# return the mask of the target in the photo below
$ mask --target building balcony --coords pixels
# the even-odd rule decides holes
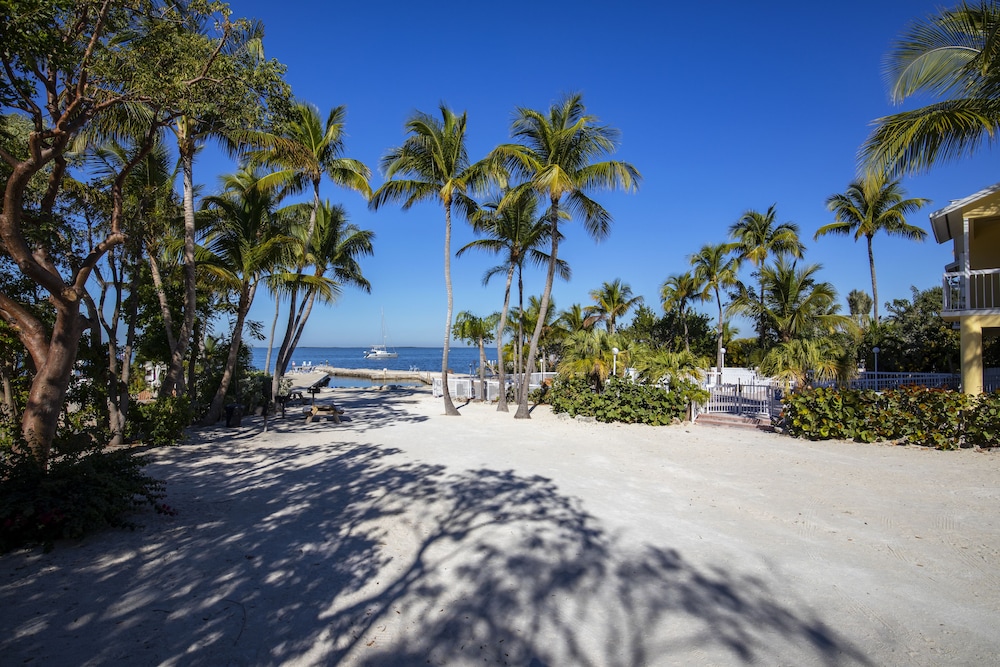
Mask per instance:
[[[986,269],[984,270],[972,270],[968,272],[948,272],[943,275],[943,304],[942,317],[981,314],[1000,314],[1000,269]]]

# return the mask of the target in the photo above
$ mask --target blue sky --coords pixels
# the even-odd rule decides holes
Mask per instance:
[[[283,62],[295,96],[318,106],[324,116],[333,105],[347,105],[348,154],[367,163],[375,172],[373,187],[383,182],[376,165],[387,148],[403,142],[403,122],[415,110],[435,112],[441,101],[469,116],[469,155],[474,161],[508,138],[514,107],[545,109],[567,92],[582,92],[588,111],[622,132],[617,158],[634,163],[644,177],[638,194],[596,193],[615,219],[610,238],[596,244],[576,221],[569,224],[559,254],[573,267],[572,281],[555,284],[556,307],[589,303],[589,291],[619,277],[659,312],[659,288],[668,276],[688,269],[688,257],[704,244],[726,241],[728,228],[746,210],[777,205],[779,220],[797,222],[807,247],[805,262],[822,264],[821,278],[834,284],[843,300],[851,289],[871,290],[865,246],[846,237],[812,239],[816,229],[834,219],[824,206],[827,196],[844,190],[855,173],[855,155],[875,118],[892,112],[880,68],[891,43],[907,23],[931,12],[941,3],[910,0],[824,2],[721,2],[701,7],[667,7],[675,3],[560,1],[431,5],[386,1],[375,3],[232,1],[233,14],[264,21],[266,54]],[[352,222],[376,233],[376,254],[362,263],[373,293],[347,289],[335,305],[316,308],[300,344],[314,346],[365,346],[377,341],[383,308],[392,344],[440,346],[444,337],[443,211],[430,201],[405,212],[391,206],[371,213],[361,196],[326,183],[321,196],[344,205]],[[874,245],[881,301],[909,297],[911,284],[923,289],[939,284],[950,246],[877,237]],[[936,167],[931,173],[903,180],[909,195],[933,200],[909,220],[928,229],[928,213],[997,181],[995,154],[983,149],[975,158]],[[472,252],[452,262],[456,309],[485,315],[502,307],[503,283],[498,277],[485,288],[480,279],[494,258]],[[214,189],[217,175],[235,167],[207,152],[196,166],[196,180]],[[261,293],[250,316],[270,325],[274,302]],[[453,251],[475,237],[460,218],[454,227]],[[541,293],[544,275],[539,269],[526,274],[526,293]]]

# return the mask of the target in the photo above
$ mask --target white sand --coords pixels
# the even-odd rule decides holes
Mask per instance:
[[[0,557],[0,664],[73,665],[570,665],[865,664],[890,665],[995,664],[1000,651],[997,615],[1000,610],[1000,454],[833,442],[812,443],[769,434],[700,426],[647,427],[580,423],[537,408],[531,421],[516,421],[478,403],[463,406],[461,418],[444,418],[440,401],[421,391],[336,390],[319,395],[345,409],[348,421],[305,423],[297,410],[261,434],[259,419],[245,420],[242,429],[202,429],[188,445],[153,451],[151,473],[165,480],[177,517],[143,514],[139,532],[111,531],[43,553],[20,552]]]

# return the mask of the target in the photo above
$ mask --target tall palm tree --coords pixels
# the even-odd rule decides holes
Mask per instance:
[[[691,257],[691,263],[694,268],[694,275],[697,282],[714,293],[718,308],[716,368],[721,370],[724,362],[723,351],[725,345],[726,325],[724,321],[724,311],[720,293],[737,285],[738,260],[732,255],[730,244],[724,244],[704,245],[699,252]]]
[[[485,163],[470,164],[466,146],[467,115],[457,115],[443,103],[440,107],[440,119],[418,111],[406,123],[407,138],[401,146],[389,149],[380,162],[386,182],[373,193],[369,205],[374,210],[389,202],[400,202],[404,211],[420,201],[431,199],[441,202],[445,213],[444,256],[444,273],[447,296],[447,307],[442,360],[442,389],[446,415],[456,416],[460,414],[453,404],[447,381],[452,322],[453,298],[451,275],[451,236],[453,207],[457,205],[470,217],[476,206],[469,193],[485,188],[491,180]]]
[[[765,213],[751,209],[747,211],[729,229],[730,236],[733,241],[732,247],[736,252],[740,262],[749,261],[754,267],[753,275],[758,277],[759,287],[759,302],[763,306],[764,296],[764,288],[762,276],[762,267],[771,256],[801,258],[805,246],[799,241],[798,226],[792,222],[776,223],[776,204],[772,204]],[[764,336],[763,323],[758,321],[758,338],[762,345]]]
[[[905,191],[898,180],[889,180],[883,172],[868,171],[861,177],[851,182],[844,193],[831,195],[827,200],[827,208],[836,214],[836,220],[819,228],[814,238],[829,234],[847,235],[853,233],[855,242],[862,237],[866,238],[872,287],[875,325],[879,322],[879,302],[872,244],[873,237],[880,231],[892,236],[921,241],[927,236],[922,228],[906,223],[906,215],[917,210],[927,204],[929,200],[920,198],[905,199]]]
[[[494,313],[485,317],[479,317],[468,311],[461,311],[456,317],[453,332],[455,339],[477,345],[479,352],[479,395],[481,400],[486,400],[485,387],[485,375],[486,363],[485,344],[493,341],[498,330],[497,326],[500,319],[500,313]],[[500,383],[500,395],[505,394],[505,386]]]
[[[636,168],[627,162],[608,160],[594,161],[612,153],[616,147],[618,132],[611,127],[599,125],[597,117],[587,114],[580,94],[572,94],[550,107],[547,115],[532,109],[518,108],[512,127],[512,136],[518,143],[500,145],[494,150],[491,156],[504,165],[508,172],[525,179],[527,186],[549,200],[549,214],[552,226],[552,245],[548,270],[540,305],[543,314],[548,310],[557,264],[560,235],[558,226],[563,205],[581,218],[587,231],[596,239],[607,237],[612,219],[610,213],[587,195],[590,190],[602,188],[635,191],[641,176]],[[537,355],[544,315],[532,335],[528,357],[528,369],[532,368]],[[522,382],[516,418],[530,418],[527,402],[528,384]]]
[[[629,351],[618,336],[599,328],[590,328],[573,333],[564,341],[561,358],[556,369],[561,376],[574,376],[586,378],[596,391],[601,391],[605,382],[612,373],[615,363],[614,349],[618,347],[618,364],[623,372],[630,360]]]
[[[685,351],[690,352],[688,324],[687,325],[688,305],[694,302],[703,302],[709,298],[704,283],[700,282],[690,271],[678,274],[674,274],[668,277],[661,288],[661,300],[665,313],[676,312],[683,325]]]
[[[505,387],[505,365],[503,351],[503,334],[506,330],[510,304],[510,292],[515,270],[518,283],[518,308],[523,311],[523,267],[526,260],[537,265],[547,264],[550,256],[539,248],[549,243],[551,232],[548,216],[537,216],[537,194],[531,190],[523,189],[516,192],[506,192],[500,200],[486,203],[472,218],[474,229],[485,236],[470,242],[456,252],[457,257],[472,249],[479,249],[502,257],[501,263],[488,269],[482,278],[485,286],[493,276],[506,273],[506,281],[503,307],[500,314],[496,339],[498,356],[498,380],[501,387]],[[562,260],[558,260],[557,269],[563,279],[569,280],[571,273],[568,264]],[[500,390],[497,411],[508,412],[506,391]],[[517,334],[519,350],[523,336],[520,329]]]
[[[346,145],[345,137],[346,107],[342,105],[331,109],[324,123],[316,106],[300,101],[292,105],[289,119],[275,132],[261,132],[247,133],[242,139],[258,148],[249,153],[252,162],[261,164],[274,170],[260,179],[260,187],[269,188],[278,187],[291,194],[311,187],[312,201],[309,210],[309,221],[305,231],[305,243],[310,243],[322,205],[320,198],[320,187],[324,175],[337,185],[358,192],[367,198],[371,196],[370,181],[371,171],[362,161],[344,156]],[[280,379],[294,350],[294,345],[276,363],[272,389],[272,398],[276,395]],[[287,292],[290,313],[299,310],[299,282],[291,281]],[[265,367],[270,370],[270,356],[274,326]],[[287,329],[281,347],[286,347],[290,333]],[[279,313],[280,299],[276,298],[275,323]],[[297,272],[302,275],[301,266]]]
[[[640,296],[633,296],[631,286],[617,278],[610,282],[604,282],[601,288],[590,291],[590,297],[596,303],[586,309],[590,323],[604,322],[607,332],[615,335],[617,319],[624,317],[633,308],[641,304],[644,299]]]
[[[868,169],[893,173],[926,171],[937,161],[958,158],[971,154],[982,145],[995,143],[1000,134],[1000,5],[994,0],[975,4],[963,3],[952,9],[943,9],[908,27],[897,40],[887,58],[886,71],[892,100],[898,104],[915,95],[927,95],[938,100],[924,106],[877,119],[875,128],[862,147],[861,154]]]
[[[217,422],[221,416],[227,391],[234,375],[246,317],[253,302],[257,288],[266,275],[281,262],[289,244],[296,243],[274,214],[277,201],[273,191],[258,187],[258,175],[251,170],[223,177],[225,189],[222,195],[205,198],[205,206],[214,214],[211,228],[199,253],[199,266],[220,288],[236,293],[235,318],[227,360],[221,381],[204,421],[207,425]]]

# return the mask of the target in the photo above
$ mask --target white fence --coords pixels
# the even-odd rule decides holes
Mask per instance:
[[[864,372],[848,383],[851,389],[872,389],[878,391],[898,388],[904,386],[921,386],[935,388],[946,388],[957,389],[962,381],[960,375],[945,373],[902,373]],[[833,386],[834,382],[825,383],[825,386]]]
[[[707,403],[697,407],[698,413],[731,414],[765,418],[779,415],[781,408],[782,389],[774,384],[747,384],[737,383],[731,384],[713,385],[707,388],[710,393],[710,397]]]
[[[452,398],[463,400],[473,399],[482,400],[478,376],[461,376],[449,375],[449,392]],[[539,389],[545,381],[551,381],[556,377],[557,373],[531,373],[528,378],[529,390]],[[486,401],[498,401],[500,388],[498,379],[488,379],[485,381],[486,387]],[[432,396],[439,397],[443,394],[440,375],[432,380]],[[505,375],[506,387],[516,387],[520,385],[521,375]]]

